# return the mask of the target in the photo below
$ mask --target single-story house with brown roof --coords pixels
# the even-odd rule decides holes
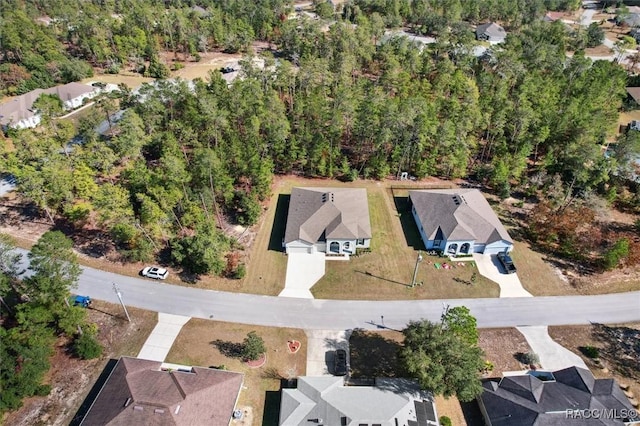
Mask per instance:
[[[41,94],[57,95],[62,101],[64,110],[71,110],[82,106],[85,99],[90,99],[100,93],[100,89],[95,87],[79,83],[73,82],[67,84],[46,89],[36,89],[25,94],[16,97],[0,105],[0,126],[5,127],[19,128],[19,129],[35,127],[39,125],[41,119],[39,114],[34,110],[33,105]]]
[[[279,426],[307,426],[314,425],[337,426],[399,426],[436,426],[440,424],[432,396],[427,392],[421,390],[416,382],[406,379],[376,378],[373,385],[345,385],[344,377],[312,377],[305,376],[297,378],[297,388],[282,389]]]
[[[349,188],[294,187],[291,194],[284,239],[284,246],[287,253],[310,253],[323,252],[329,254],[347,256],[356,252],[356,248],[368,248],[372,237],[366,189]]]
[[[86,426],[174,425],[229,425],[231,421],[243,382],[245,376],[241,373],[202,367],[192,367],[188,369],[171,370],[163,369],[162,362],[121,356],[79,425]]]
[[[495,213],[485,198],[478,189],[459,189],[423,190],[409,190],[409,198],[412,213],[421,236],[427,250],[438,250],[447,254],[456,255],[476,253],[493,254],[506,251],[511,251],[513,247],[513,241]]]
[[[640,417],[614,379],[596,379],[589,370],[575,366],[552,372],[534,371],[524,374],[494,379],[489,379],[483,382],[483,392],[477,399],[486,424],[496,426],[534,426],[538,425],[553,426],[592,426],[640,424]]]

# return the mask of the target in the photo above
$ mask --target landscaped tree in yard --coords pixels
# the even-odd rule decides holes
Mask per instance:
[[[478,339],[477,320],[470,314],[470,310],[464,306],[458,306],[447,310],[443,315],[441,320],[444,328],[449,331],[455,334],[471,345],[477,345]]]
[[[433,323],[427,320],[410,322],[407,328],[403,330],[404,340],[403,346],[400,350],[400,361],[408,374],[417,379],[421,387],[432,392],[436,395],[442,395],[446,397],[455,396],[461,401],[471,401],[482,392],[480,373],[484,366],[483,351],[474,343],[470,343],[465,334],[460,335],[444,324]]]
[[[250,331],[247,335],[243,342],[242,355],[243,359],[251,361],[256,360],[265,352],[265,347],[263,339],[257,335],[255,331]]]

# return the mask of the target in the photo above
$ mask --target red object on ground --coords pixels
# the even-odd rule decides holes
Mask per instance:
[[[258,368],[263,366],[266,362],[267,356],[266,358],[266,353],[263,353],[260,358],[250,361],[246,361],[246,364],[251,368]]]
[[[294,340],[289,340],[287,343],[288,349],[291,354],[295,353],[300,349],[301,345],[302,344],[298,341]]]

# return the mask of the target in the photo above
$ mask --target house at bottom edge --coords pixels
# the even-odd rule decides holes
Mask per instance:
[[[423,241],[427,250],[437,250],[450,255],[465,255],[473,253],[495,254],[500,252],[511,251],[513,247],[513,241],[486,199],[478,189],[458,189],[426,190],[409,190],[409,199],[413,216]]]
[[[438,426],[439,422],[432,396],[421,390],[416,382],[406,379],[376,379],[374,386],[354,386],[346,385],[343,377],[323,377],[298,377],[296,388],[282,390],[279,426],[397,426]]]
[[[293,187],[290,199],[284,241],[285,253],[311,253],[322,252],[332,255],[348,256],[355,253],[357,248],[369,248],[372,235],[366,189],[355,188]]]
[[[244,377],[242,373],[199,367],[192,367],[187,370],[163,370],[161,362],[127,357],[120,357],[86,414],[79,424],[83,426],[127,426],[134,425],[183,426],[202,425],[225,426],[230,425]]]
[[[484,391],[477,399],[487,426],[605,426],[640,425],[640,417],[614,379],[596,379],[589,370],[575,366],[552,372],[534,371],[525,374],[505,376],[501,379],[489,379],[483,383]]]

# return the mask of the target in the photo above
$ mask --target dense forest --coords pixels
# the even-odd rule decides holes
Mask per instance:
[[[336,11],[319,2],[316,11],[333,19],[327,29],[323,20],[287,19],[294,6],[282,1],[23,1],[2,2],[0,83],[7,94],[15,94],[90,75],[94,68],[108,73],[131,68],[155,77],[168,77],[168,67],[159,60],[160,52],[172,52],[177,61],[198,60],[199,54],[212,49],[247,53],[240,78],[228,85],[217,72],[195,82],[161,80],[134,93],[126,88],[98,99],[94,109],[75,126],[55,118],[60,108],[42,107],[44,125],[35,130],[8,131],[11,144],[4,144],[1,167],[17,178],[20,192],[53,221],[62,217],[78,228],[105,228],[125,258],[148,261],[158,254],[194,273],[242,275],[242,266],[232,254],[239,247],[217,227],[225,218],[246,226],[257,222],[274,174],[289,173],[346,180],[390,178],[405,170],[415,177],[470,178],[482,183],[505,199],[514,191],[538,197],[539,205],[529,235],[552,243],[566,237],[575,243],[577,222],[556,232],[547,225],[599,198],[635,209],[640,201],[635,186],[628,192],[629,161],[640,149],[640,137],[630,133],[611,145],[610,155],[603,155],[603,145],[612,138],[624,96],[628,73],[617,63],[587,59],[582,52],[586,32],[569,30],[562,22],[547,23],[539,18],[549,9],[578,7],[578,2],[492,0],[427,2],[352,0]],[[492,19],[503,23],[509,34],[505,42],[478,56],[472,24]],[[385,29],[402,26],[437,37],[437,43],[422,46],[404,37],[385,37]],[[577,258],[617,240],[603,237],[560,248],[562,253]],[[109,136],[99,136],[93,129],[121,107],[126,111]],[[263,56],[263,67],[250,56],[253,40],[267,40],[272,49]],[[47,15],[51,25],[39,24],[37,18]]]

